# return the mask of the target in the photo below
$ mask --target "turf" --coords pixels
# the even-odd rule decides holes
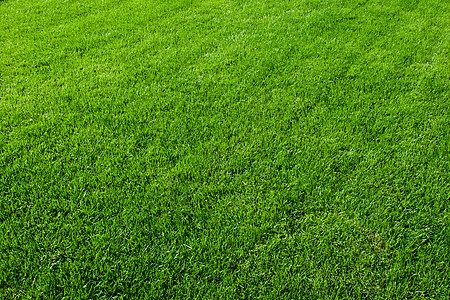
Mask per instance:
[[[450,2],[443,0],[157,0],[47,1],[0,0],[0,298],[5,299],[420,299],[449,299],[450,277]]]

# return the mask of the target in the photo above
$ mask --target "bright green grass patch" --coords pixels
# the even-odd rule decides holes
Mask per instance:
[[[450,287],[450,154],[450,2],[443,0],[364,0],[144,1],[0,0],[0,299],[216,298],[281,299],[369,298],[373,299],[446,298]]]

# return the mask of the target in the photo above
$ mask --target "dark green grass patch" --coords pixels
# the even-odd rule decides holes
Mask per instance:
[[[450,5],[446,0],[334,1],[209,0],[199,1],[40,1],[0,0],[0,299],[137,299],[146,298],[343,299],[446,299],[450,286],[450,217]]]

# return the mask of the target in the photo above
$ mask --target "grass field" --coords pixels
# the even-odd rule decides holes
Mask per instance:
[[[449,299],[450,281],[450,1],[444,0],[89,0],[2,0],[0,4],[0,299]]]

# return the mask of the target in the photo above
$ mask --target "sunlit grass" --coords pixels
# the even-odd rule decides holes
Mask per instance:
[[[450,235],[449,231],[450,177],[450,3],[444,0],[328,1],[298,0],[210,1],[57,1],[0,0],[0,299],[132,299],[153,298],[339,299],[352,298],[389,299],[426,298],[445,299],[450,288]]]

